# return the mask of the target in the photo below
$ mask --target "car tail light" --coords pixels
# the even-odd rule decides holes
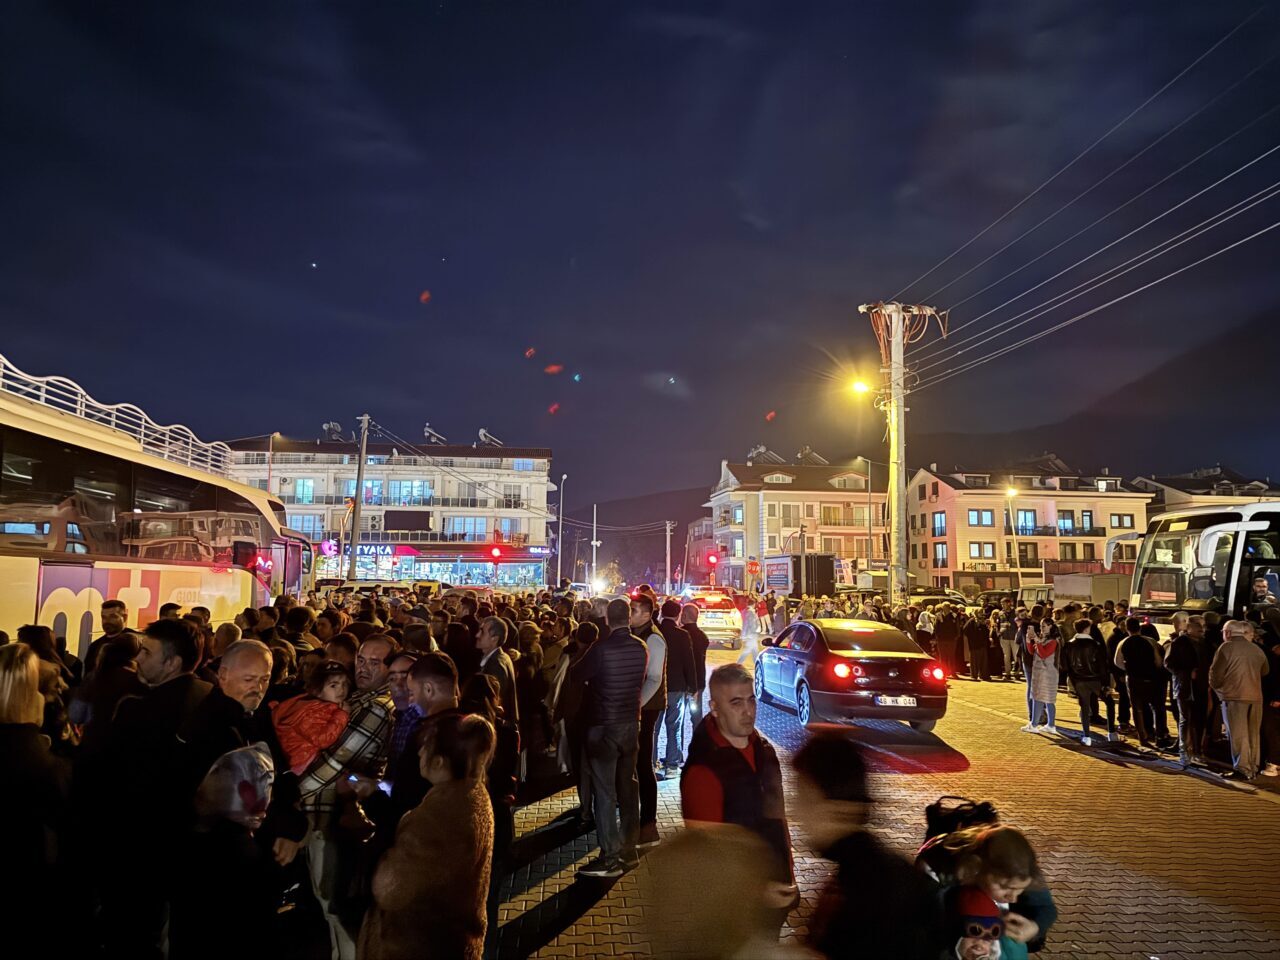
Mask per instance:
[[[945,671],[939,666],[934,666],[930,667],[925,667],[922,672],[923,676],[926,680],[935,680],[940,681],[945,679]]]
[[[839,662],[834,665],[833,670],[834,674],[839,678],[846,679],[852,676],[856,678],[864,677],[865,673],[864,669],[858,665],[853,665],[843,662]]]

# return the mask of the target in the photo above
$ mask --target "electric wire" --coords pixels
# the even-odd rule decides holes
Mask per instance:
[[[933,273],[1014,213],[1069,169],[1171,87],[1261,12],[1265,6],[1259,6],[1233,28],[1216,41],[1171,79],[1062,167],[999,217],[924,273],[904,286],[889,299],[894,302],[906,291]]]
[[[1095,307],[1091,308],[1053,326],[986,355],[967,362],[959,367],[942,373],[935,377],[924,381],[914,389],[913,394],[921,391],[1045,337],[1118,303],[1249,242],[1279,227],[1280,220],[1219,249],[1191,263],[1179,268]]]
[[[1034,264],[1122,210],[1218,149],[1280,109],[1280,102],[1260,115],[1189,160],[1167,175],[1026,263],[951,306],[948,310],[953,310]],[[952,328],[949,332],[953,334],[978,322],[1060,276],[1089,259],[1085,257],[1061,271],[979,315]],[[942,341],[908,350],[908,355],[914,352],[920,358],[947,349],[949,343]]]
[[[967,277],[1054,218],[1122,171],[1260,71],[1279,57],[1280,53],[1275,53],[1258,65],[1131,156],[1094,183],[1013,239],[947,283],[931,292],[923,299],[927,302],[933,302],[940,293]],[[967,302],[989,288],[991,284],[981,290],[952,305],[947,309],[952,309]],[[1012,274],[1008,274],[997,284]]]
[[[1174,212],[1269,156],[1280,150],[1280,143],[1227,174],[1208,186],[1185,198],[1149,220],[1042,281],[985,313],[955,328],[957,332],[1071,271]],[[976,338],[995,331],[1032,311],[1036,310],[1097,279],[1094,277],[1005,320],[999,322],[960,341],[945,341],[938,344],[937,348],[916,356],[917,361],[937,358],[948,359],[959,355],[964,349],[956,349]],[[1114,267],[1099,276],[1119,268]]]

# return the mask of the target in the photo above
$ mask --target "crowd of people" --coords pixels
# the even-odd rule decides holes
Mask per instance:
[[[28,625],[0,639],[0,812],[22,825],[0,897],[35,940],[56,923],[68,948],[110,958],[214,957],[274,943],[305,885],[321,908],[332,957],[482,957],[511,853],[519,784],[533,767],[550,767],[578,791],[577,828],[596,830],[600,853],[578,871],[587,883],[619,877],[658,844],[658,781],[678,777],[687,832],[655,864],[677,867],[712,841],[697,835],[710,824],[727,863],[754,864],[750,919],[724,941],[738,951],[773,939],[797,895],[778,754],[757,729],[751,672],[738,662],[707,671],[708,636],[698,627],[699,607],[642,587],[629,598],[578,598],[564,590],[519,594],[285,596],[214,627],[208,609],[165,604],[156,620],[135,631],[123,600],[102,603],[101,630],[80,659],[46,626]],[[1209,711],[1219,702],[1239,777],[1258,772],[1259,748],[1274,760],[1276,645],[1254,643],[1280,616],[1218,624],[1184,616],[1165,645],[1123,609],[1014,610],[1011,602],[973,616],[948,606],[892,610],[873,598],[847,614],[898,623],[959,677],[1026,679],[1030,729],[1052,729],[1060,680],[1080,697],[1086,737],[1102,703],[1110,737],[1134,727],[1143,743],[1166,744],[1165,676],[1169,677],[1183,756],[1201,756],[1215,732]],[[846,933],[906,956],[1016,956],[1039,943],[1054,914],[1026,837],[994,822],[947,831],[914,871],[861,829],[870,814],[865,769],[851,740],[818,736],[796,756],[797,814],[812,843],[837,865],[809,943],[821,956],[849,956]],[[754,634],[776,633],[795,617],[827,615],[825,603],[753,597]]]

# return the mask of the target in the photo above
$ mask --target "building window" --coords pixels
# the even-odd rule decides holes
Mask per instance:
[[[1019,566],[1024,568],[1037,566],[1039,563],[1038,550],[1038,545],[1033,542],[1019,542],[1018,546]]]
[[[269,489],[267,479],[256,479],[252,481],[251,485],[262,491],[268,491]]]
[[[768,547],[769,550],[778,550],[778,537],[775,535],[769,535],[767,539]]]
[[[941,537],[946,535],[946,513],[941,512],[934,512],[932,516],[932,535],[935,537]]]
[[[777,514],[777,504],[771,502],[766,504],[766,516],[769,518],[776,518]]]
[[[388,483],[389,504],[402,506],[417,505],[425,505],[433,495],[433,489],[431,481],[425,480],[403,480],[399,481],[393,480]]]
[[[1090,510],[1081,510],[1081,527],[1085,529],[1089,529],[1093,528],[1093,512]]]
[[[789,475],[780,473],[765,475],[763,479],[765,483],[782,484],[788,484],[793,482],[793,478]]]
[[[994,542],[969,542],[969,554],[971,559],[994,559],[995,553],[995,546]]]
[[[520,533],[520,520],[517,518],[501,518],[497,521],[498,525],[498,532],[504,540],[509,540]]]
[[[1076,560],[1077,556],[1076,549],[1077,545],[1073,543],[1063,543],[1060,547],[1060,558],[1064,560]]]
[[[741,502],[734,502],[731,504],[732,520],[733,524],[742,524],[744,520],[744,504]]]
[[[475,482],[462,482],[458,484],[459,489],[458,496],[463,499],[478,499],[478,484]]]
[[[939,494],[939,482],[935,480],[931,484],[931,488],[930,492],[932,497],[936,498]]]
[[[805,536],[806,545],[806,549],[810,551],[815,550],[815,538],[812,536]]]
[[[295,501],[300,504],[312,504],[314,501],[314,480],[310,478],[302,478],[294,480],[294,487]]]
[[[967,485],[971,487],[980,488],[984,488],[989,486],[990,479],[988,475],[968,475],[965,479]]]
[[[918,545],[912,542],[911,547],[911,559],[916,560],[918,557]]]
[[[806,503],[804,506],[804,514],[806,518],[815,518],[815,504],[811,503]]]
[[[948,559],[947,544],[944,542],[933,543],[933,568],[946,568],[948,565]]]
[[[843,547],[842,541],[837,539],[824,537],[822,540],[822,551],[826,553],[841,554]]]
[[[1095,554],[1095,545],[1092,543],[1086,542],[1082,544],[1082,559],[1087,560],[1092,560],[1096,559]]]
[[[792,528],[799,526],[799,520],[800,512],[798,504],[786,503],[782,505],[782,514],[781,518],[783,527]]]
[[[1020,535],[1030,535],[1034,532],[1036,525],[1036,511],[1033,509],[1017,509],[1017,533]]]
[[[1116,514],[1114,513],[1110,515],[1110,524],[1112,528],[1131,529],[1134,527],[1134,514]]]
[[[866,490],[866,481],[864,477],[853,475],[849,475],[836,478],[831,481],[833,486],[839,489],[854,490]]]
[[[994,527],[994,514],[992,510],[969,509],[968,512],[968,522],[970,526]]]
[[[319,515],[309,514],[287,514],[286,519],[287,526],[303,534],[313,541],[318,541],[324,536],[323,517]]]
[[[918,489],[917,496],[918,500],[923,501],[926,497],[926,484],[919,484]]]
[[[919,523],[922,530],[926,528],[927,525],[926,514],[922,512],[919,516]]]
[[[516,471],[531,471],[535,470],[535,461],[531,459],[515,459],[513,462],[513,469]]]
[[[1118,552],[1120,559],[1130,561],[1135,560],[1137,547],[1134,545],[1119,544],[1118,547]]]
[[[446,538],[467,541],[483,541],[487,535],[487,527],[486,518],[482,517],[454,516],[445,516],[444,521],[444,534]]]
[[[731,555],[736,558],[741,558],[745,555],[744,546],[744,538],[740,535],[733,535],[731,542]]]
[[[1060,532],[1070,532],[1074,531],[1075,523],[1073,510],[1060,510],[1058,516],[1057,525]]]
[[[1098,492],[1117,492],[1119,489],[1119,479],[1098,479],[1097,484]]]

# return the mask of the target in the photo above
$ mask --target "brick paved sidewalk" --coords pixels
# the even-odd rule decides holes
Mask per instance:
[[[848,729],[867,749],[880,802],[875,829],[888,842],[909,856],[921,840],[924,806],[944,792],[994,800],[1006,822],[1025,830],[1037,848],[1061,913],[1043,956],[1116,960],[1256,960],[1280,958],[1280,816],[1273,795],[1227,783],[1209,774],[1186,774],[1167,762],[1142,759],[1134,750],[1084,749],[1074,738],[1021,733],[1021,685],[951,682],[951,708],[932,736],[919,734],[900,724],[874,721]],[[594,853],[594,833],[577,836],[558,817],[577,806],[571,790],[519,810],[516,827],[527,860],[504,885],[495,957],[649,957],[638,893],[640,870],[612,884],[575,883],[574,871]],[[792,913],[783,936],[803,934],[828,868],[793,830],[801,905]],[[783,754],[788,793],[792,785],[785,761],[806,736],[790,711],[761,705],[758,725]],[[659,826],[664,837],[680,829],[678,783],[659,785]],[[1075,701],[1062,697],[1063,728],[1075,711]]]

